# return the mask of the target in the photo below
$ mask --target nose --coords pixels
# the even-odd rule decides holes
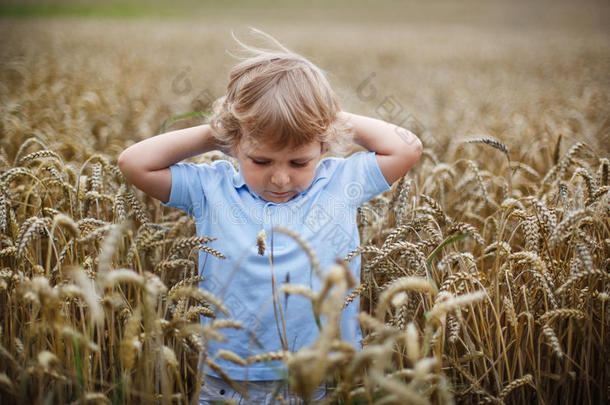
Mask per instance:
[[[271,177],[270,182],[275,186],[279,188],[284,187],[289,182],[289,178],[288,174],[284,171],[277,170],[275,171],[274,171]]]

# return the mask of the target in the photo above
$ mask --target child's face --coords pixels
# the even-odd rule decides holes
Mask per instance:
[[[234,155],[240,163],[243,178],[250,190],[266,201],[277,203],[286,202],[296,195],[306,190],[313,181],[316,166],[320,159],[322,151],[322,142],[316,141],[293,150],[288,149],[274,150],[261,143],[252,142],[247,138],[243,138],[239,145],[234,150]]]

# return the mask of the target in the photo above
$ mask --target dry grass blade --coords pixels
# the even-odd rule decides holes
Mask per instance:
[[[477,291],[477,292],[465,294],[455,297],[453,297],[443,301],[435,303],[429,315],[431,319],[439,319],[445,314],[449,312],[462,307],[468,305],[475,303],[484,299],[488,294],[484,291]]]
[[[194,247],[200,247],[200,245],[213,241],[216,239],[206,236],[194,236],[196,237],[179,238],[175,239],[169,254],[173,254],[177,251]]]
[[[19,232],[21,236],[19,239],[17,251],[17,256],[23,256],[30,242],[34,239],[38,238],[50,223],[49,218],[43,218],[33,217],[29,219],[31,220],[25,222]]]
[[[198,288],[188,287],[181,287],[176,289],[172,290],[168,296],[171,299],[175,300],[181,297],[188,297],[202,303],[209,303],[215,306],[219,310],[226,315],[229,315],[228,309],[223,305],[221,300],[209,292]]]
[[[43,150],[41,151],[33,152],[21,158],[16,162],[15,166],[22,166],[39,159],[49,158],[53,158],[61,161],[60,157],[54,152],[50,150]]]
[[[503,399],[509,394],[517,388],[524,385],[529,384],[531,385],[533,381],[533,378],[531,374],[528,374],[524,376],[513,381],[504,388],[502,390],[498,396],[501,399]]]
[[[379,299],[378,307],[376,313],[378,319],[383,319],[390,302],[395,295],[401,292],[408,291],[418,291],[427,292],[431,294],[435,294],[435,288],[429,281],[421,277],[404,277],[395,280],[383,291]]]
[[[499,150],[505,154],[510,166],[510,160],[509,151],[508,147],[499,141],[495,139],[491,138],[478,138],[474,139],[471,139],[466,141],[466,143],[482,143],[490,146],[494,148]]]
[[[274,227],[273,230],[286,235],[292,237],[306,253],[310,260],[311,265],[315,272],[317,276],[321,279],[323,278],[321,269],[319,261],[317,255],[313,250],[310,244],[305,240],[297,233],[293,230],[288,228],[282,227]]]

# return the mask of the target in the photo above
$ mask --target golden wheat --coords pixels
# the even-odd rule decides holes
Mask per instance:
[[[292,394],[279,396],[278,401],[293,402],[295,393],[306,400],[323,380],[331,387],[326,403],[492,403],[608,403],[610,378],[607,344],[610,339],[609,296],[610,216],[607,143],[608,89],[590,76],[590,71],[606,72],[593,63],[567,64],[555,68],[566,79],[553,98],[523,94],[506,104],[486,102],[459,91],[459,83],[437,90],[437,103],[423,98],[418,117],[428,121],[429,128],[418,128],[426,146],[420,163],[385,193],[357,208],[361,245],[344,257],[344,262],[362,256],[362,280],[353,280],[343,264],[324,270],[306,239],[290,229],[272,229],[292,237],[306,253],[323,286],[319,292],[302,285],[283,284],[276,290],[308,298],[323,323],[318,340],[299,351],[283,350],[242,358],[224,350],[217,355],[242,366],[279,359],[287,366]],[[196,398],[207,367],[233,383],[207,353],[207,341],[225,339],[223,328],[244,328],[231,319],[221,298],[199,288],[198,250],[223,258],[223,252],[204,245],[215,238],[196,235],[194,219],[180,211],[166,209],[128,184],[115,164],[117,154],[133,141],[153,135],[155,126],[174,113],[184,112],[162,88],[173,68],[160,62],[157,53],[143,50],[141,57],[119,65],[112,55],[127,55],[133,35],[125,35],[126,26],[119,27],[120,41],[110,32],[98,39],[119,49],[113,54],[80,48],[78,34],[58,38],[44,21],[35,29],[27,22],[6,22],[16,29],[3,39],[0,144],[0,388],[2,403],[191,403]],[[342,340],[338,326],[342,309],[360,296],[364,349]],[[262,231],[255,241],[259,254],[273,256]],[[56,30],[76,29],[82,36],[98,35],[68,20]],[[521,71],[507,63],[503,71],[524,81]],[[225,155],[213,153],[194,159],[207,164]],[[456,134],[477,133],[483,127],[486,135],[469,141]],[[348,101],[345,108],[364,109],[375,107]],[[474,66],[459,63],[451,68],[470,72]],[[592,55],[604,48],[582,43]],[[413,92],[398,82],[396,94]],[[384,62],[391,59],[381,48],[376,55]],[[349,81],[361,73],[344,69]],[[540,54],[543,59],[555,55],[546,48]],[[584,86],[574,78],[584,78],[593,85]],[[222,91],[209,81],[215,95]],[[61,46],[47,47],[52,39]],[[154,63],[144,63],[153,54]]]

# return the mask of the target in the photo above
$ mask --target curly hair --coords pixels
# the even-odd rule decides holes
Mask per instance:
[[[348,151],[353,139],[353,129],[346,121],[336,118],[340,109],[337,98],[322,70],[304,57],[289,50],[268,34],[256,29],[251,29],[274,43],[278,49],[263,49],[244,44],[232,35],[246,52],[246,56],[238,57],[241,61],[230,72],[226,95],[215,100],[212,106],[212,114],[208,120],[218,142],[228,150],[238,145],[243,137],[247,137],[255,142],[261,142],[276,150],[285,148],[294,149],[314,141],[321,141],[323,153],[344,154]]]

